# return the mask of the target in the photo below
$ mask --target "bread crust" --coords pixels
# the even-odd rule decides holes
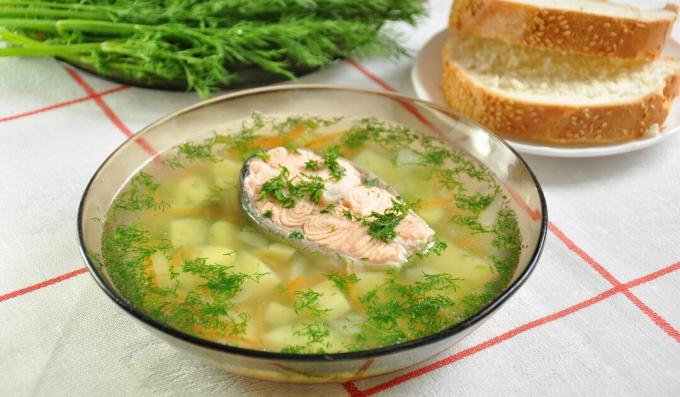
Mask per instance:
[[[665,9],[674,13],[673,18],[646,21],[639,19],[610,17],[583,12],[551,9],[516,3],[511,0],[455,0],[450,14],[449,25],[462,33],[500,40],[512,44],[545,49],[600,56],[609,56],[627,59],[653,59],[660,55],[677,16],[678,8],[675,4],[668,4]]]
[[[585,145],[600,145],[618,143],[642,138],[654,124],[662,126],[670,110],[672,102],[680,90],[680,74],[668,76],[664,89],[647,95],[640,100],[599,105],[586,106],[540,103],[532,102],[506,96],[501,93],[491,91],[480,85],[466,74],[464,70],[448,56],[451,52],[447,43],[442,50],[443,93],[448,105],[454,110],[478,122],[503,137],[516,140],[574,146]]]

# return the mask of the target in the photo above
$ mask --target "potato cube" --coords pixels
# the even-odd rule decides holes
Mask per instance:
[[[276,302],[271,302],[267,307],[264,314],[265,322],[268,324],[278,326],[292,323],[298,317],[292,308]]]
[[[213,164],[213,172],[215,183],[218,187],[223,189],[237,187],[240,181],[240,173],[242,164],[236,161],[228,159],[223,160]]]
[[[228,266],[234,263],[236,259],[236,254],[233,249],[225,246],[207,245],[202,245],[194,248],[190,251],[192,259],[201,258],[206,258],[206,264],[212,265],[215,264],[223,266]]]
[[[169,229],[170,229],[170,238],[172,245],[176,248],[188,246],[193,246],[203,244],[206,242],[208,235],[208,223],[205,219],[195,218],[181,218],[171,221]]]
[[[212,224],[209,229],[208,234],[209,243],[217,245],[231,246],[236,244],[236,238],[239,232],[239,228],[229,222],[225,221],[217,221]]]
[[[232,300],[236,303],[266,295],[272,293],[281,282],[280,278],[274,271],[258,258],[246,252],[241,252],[237,255],[232,271],[249,275],[253,275],[257,274],[266,273],[264,276],[260,277],[258,281],[246,279],[241,290]]]
[[[203,177],[196,175],[192,175],[184,178],[177,184],[175,191],[175,201],[172,207],[191,208],[204,206],[211,194],[211,184]]]
[[[319,301],[319,309],[327,311],[326,312],[323,318],[331,320],[338,318],[349,312],[352,309],[350,304],[344,295],[334,284],[329,281],[325,281],[319,284],[318,284],[311,289],[320,294]]]
[[[257,255],[265,259],[272,260],[279,263],[284,263],[288,262],[295,253],[295,249],[286,244],[278,243],[274,243],[267,246],[256,251]]]
[[[238,233],[237,238],[239,241],[249,246],[258,248],[262,248],[268,245],[268,240],[260,234],[251,231],[243,230]]]

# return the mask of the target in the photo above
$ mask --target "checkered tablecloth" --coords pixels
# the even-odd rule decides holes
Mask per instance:
[[[213,369],[178,352],[146,333],[101,292],[85,269],[79,254],[76,236],[76,209],[85,185],[101,161],[129,135],[161,116],[198,101],[194,94],[163,92],[118,85],[70,68],[51,59],[0,59],[0,346],[0,396],[165,396],[320,395],[329,396],[391,394],[402,396],[477,395],[579,395],[680,396],[680,137],[676,136],[646,150],[613,157],[582,160],[526,157],[544,187],[552,220],[545,252],[532,278],[500,311],[467,339],[434,359],[398,373],[351,383],[314,386],[283,385],[240,377]],[[409,74],[413,59],[390,62],[370,59],[348,60],[301,79],[302,83],[338,83],[412,93]],[[449,0],[430,2],[431,16],[416,28],[401,26],[407,46],[416,50],[446,25]],[[659,6],[659,1],[637,1],[645,6]]]

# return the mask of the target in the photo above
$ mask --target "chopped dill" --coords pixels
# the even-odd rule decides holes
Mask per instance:
[[[296,291],[295,294],[296,299],[294,305],[294,310],[296,314],[301,315],[307,314],[316,317],[325,316],[330,309],[320,309],[320,297],[324,295],[311,289],[307,289],[306,291]]]
[[[359,298],[365,309],[368,318],[362,325],[362,331],[356,338],[358,342],[377,340],[383,346],[395,344],[437,332],[451,325],[451,312],[454,306],[454,302],[450,295],[457,289],[457,279],[447,274],[423,274],[425,280],[409,284],[400,284],[395,276],[389,279],[379,286]]]
[[[307,345],[323,343],[325,338],[327,338],[330,334],[330,330],[328,326],[324,323],[319,321],[312,322],[303,324],[302,328],[294,330],[294,335],[302,336],[307,338]]]
[[[344,275],[339,273],[332,273],[323,275],[330,281],[341,291],[347,293],[350,284],[356,284],[359,280],[358,276],[353,273],[348,275]]]
[[[490,194],[482,194],[478,192],[472,195],[465,195],[461,194],[456,197],[456,206],[461,209],[465,209],[477,214],[488,208],[498,195],[498,189],[494,193]]]
[[[204,287],[208,289],[214,297],[218,297],[221,299],[230,299],[242,290],[243,282],[247,279],[257,281],[269,273],[258,273],[250,275],[241,273],[231,273],[227,271],[231,268],[215,264],[208,264],[206,258],[197,258],[192,260],[186,260],[182,267],[183,271],[202,277],[207,281]]]
[[[321,177],[312,175],[313,176],[308,176],[303,174],[302,176],[304,179],[299,182],[297,186],[299,188],[305,193],[309,194],[310,200],[314,203],[318,204],[319,203],[325,187],[324,181]]]
[[[324,181],[321,177],[312,175],[312,176],[301,174],[299,178],[300,180],[297,184],[293,181],[296,178],[288,179],[289,171],[285,166],[280,166],[280,174],[266,181],[262,186],[258,200],[269,198],[276,200],[281,204],[283,208],[293,208],[296,204],[296,200],[301,198],[308,194],[312,202],[319,203],[325,187]]]
[[[337,181],[341,180],[346,173],[346,169],[338,163],[337,159],[340,157],[339,146],[336,145],[329,148],[326,152],[323,157],[323,163],[329,168],[330,172],[331,178]]]
[[[290,208],[294,207],[296,203],[289,189],[291,187],[291,183],[288,179],[288,169],[281,165],[279,175],[268,180],[262,185],[258,201],[268,197],[276,200],[281,204],[283,208]]]
[[[352,212],[348,209],[343,209],[342,212],[342,214],[346,219],[351,220],[359,219],[360,218],[356,218]]]
[[[367,187],[375,187],[379,185],[379,178],[370,178],[372,179],[367,179],[363,181],[363,185]]]
[[[182,164],[180,159],[179,156],[172,154],[166,154],[161,162],[172,170],[174,171],[175,170],[184,168],[183,164]]]
[[[493,231],[493,229],[490,229],[482,225],[479,221],[478,216],[470,215],[471,216],[458,215],[454,215],[451,219],[451,221],[457,224],[461,225],[466,226],[471,229],[472,233],[488,233]]]
[[[388,208],[382,213],[373,212],[368,216],[361,218],[362,223],[368,227],[368,233],[373,239],[385,242],[390,242],[396,238],[396,228],[399,224],[408,214],[411,207],[409,204],[392,200],[392,207]]]
[[[306,347],[302,345],[287,345],[282,348],[280,352],[282,353],[295,354],[300,354],[304,352]]]
[[[273,211],[270,209],[271,210],[266,210],[263,214],[264,217],[269,218],[271,219],[273,215]]]
[[[313,159],[310,159],[306,161],[304,165],[305,169],[313,171],[315,171],[319,170],[321,166],[319,162],[318,161]]]
[[[160,185],[154,181],[151,175],[143,171],[133,177],[130,181],[128,188],[121,192],[115,199],[112,206],[114,216],[120,211],[137,212],[145,209],[159,211],[163,211],[169,207],[168,203],[164,201],[157,201],[156,197],[156,193]]]
[[[211,138],[202,143],[196,143],[186,142],[182,144],[178,147],[178,152],[184,155],[188,160],[193,161],[200,160],[213,162],[217,162],[218,159],[213,152],[213,148],[215,144],[214,138]]]
[[[336,208],[336,204],[334,203],[330,203],[324,208],[320,211],[320,213],[325,214],[333,213],[334,209]]]
[[[434,240],[429,247],[425,250],[417,253],[417,256],[422,258],[427,256],[433,253],[438,256],[439,256],[448,248],[448,244],[444,241],[439,239],[440,238],[435,237]]]
[[[295,230],[289,233],[288,237],[290,239],[302,240],[305,238],[303,233],[301,231]]]

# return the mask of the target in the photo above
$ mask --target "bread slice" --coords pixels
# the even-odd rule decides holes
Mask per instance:
[[[452,109],[479,122],[500,135],[517,140],[548,142],[554,144],[587,145],[612,143],[636,139],[659,130],[669,112],[673,98],[677,96],[680,88],[680,65],[672,58],[659,58],[651,62],[625,61],[618,59],[568,54],[510,45],[499,41],[452,33],[443,51],[443,92],[446,100]]]
[[[678,6],[670,4],[664,9],[643,11],[632,6],[593,0],[455,0],[450,15],[450,26],[462,33],[501,40],[508,43],[538,48],[564,51],[584,54],[625,58],[638,58],[651,59],[659,56],[677,15]]]

